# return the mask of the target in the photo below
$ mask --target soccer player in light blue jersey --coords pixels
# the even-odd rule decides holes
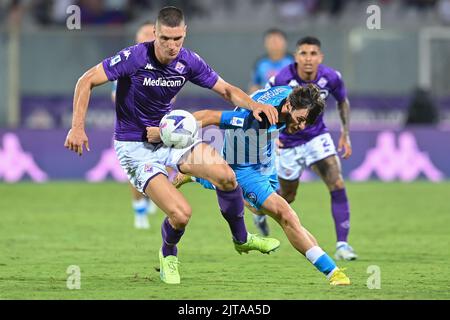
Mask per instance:
[[[294,62],[293,56],[287,52],[287,47],[286,34],[280,29],[273,28],[268,30],[264,33],[264,46],[267,54],[256,60],[253,70],[251,84],[248,92],[252,93],[264,87],[271,77],[275,76],[281,69]]]
[[[283,198],[277,194],[278,182],[275,161],[275,140],[278,136],[278,132],[284,129],[290,133],[294,133],[314,124],[316,120],[322,113],[325,103],[321,97],[319,88],[312,83],[306,86],[293,89],[288,86],[280,86],[258,91],[251,97],[256,101],[273,105],[277,109],[279,122],[273,125],[266,121],[260,122],[255,120],[252,114],[244,109],[238,108],[234,111],[223,111],[205,110],[194,113],[195,117],[201,122],[202,126],[216,125],[225,130],[225,136],[223,150],[224,157],[236,174],[237,181],[241,187],[247,207],[255,214],[269,215],[279,223],[294,248],[304,255],[318,270],[326,275],[332,285],[350,285],[350,280],[328,255],[319,247],[316,240],[307,229],[302,226],[297,214]],[[209,182],[199,178],[193,178],[207,188],[213,188]],[[187,182],[189,177],[177,180]]]

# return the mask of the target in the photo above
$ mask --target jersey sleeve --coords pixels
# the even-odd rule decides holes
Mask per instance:
[[[109,81],[114,81],[121,77],[123,77],[134,74],[145,62],[147,52],[147,48],[143,45],[134,45],[136,46],[129,47],[122,50],[114,56],[104,59],[102,63],[104,69]]]
[[[251,112],[247,111],[223,111],[221,117],[219,127],[221,129],[241,129],[245,130],[252,129],[258,130],[259,129],[268,129],[270,126],[270,122],[265,114],[260,114],[262,121],[260,122],[256,120]]]
[[[336,76],[335,83],[334,87],[331,93],[334,97],[338,103],[342,103],[347,97],[347,93],[345,85],[341,75],[338,71],[334,71],[336,72]]]
[[[193,52],[193,57],[191,67],[190,81],[195,84],[205,88],[211,89],[215,85],[219,78],[219,76],[200,56]]]
[[[249,117],[250,113],[247,111],[223,111],[221,116],[219,128],[222,129],[248,129],[249,123]]]

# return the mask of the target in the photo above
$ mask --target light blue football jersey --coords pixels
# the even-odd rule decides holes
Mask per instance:
[[[275,144],[274,140],[279,137],[279,131],[285,127],[284,123],[274,125],[270,125],[268,119],[262,114],[263,121],[261,122],[255,119],[251,111],[241,108],[236,108],[235,111],[223,112],[221,119],[220,128],[225,130],[223,153],[225,160],[229,163],[232,168],[238,168],[254,166],[264,172],[271,174],[275,166]],[[251,95],[252,99],[260,103],[272,105],[280,110],[284,101],[292,91],[292,88],[288,86],[278,86],[260,90]]]

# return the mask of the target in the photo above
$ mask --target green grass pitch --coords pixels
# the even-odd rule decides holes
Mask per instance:
[[[450,183],[431,184],[424,182],[408,183],[346,183],[351,204],[352,220],[350,241],[361,258],[353,262],[340,262],[353,282],[350,287],[330,287],[325,278],[302,256],[293,249],[279,226],[270,220],[272,235],[282,241],[280,249],[271,255],[263,255],[256,252],[241,256],[234,251],[227,225],[219,213],[215,193],[192,184],[183,186],[182,190],[193,207],[193,215],[179,247],[181,285],[172,286],[162,283],[155,268],[158,264],[158,251],[161,242],[160,227],[163,216],[161,211],[150,217],[151,230],[134,230],[128,185],[111,182],[98,184],[65,182],[42,184],[23,183],[15,184],[0,184],[0,299],[439,299],[450,299],[450,258],[449,254],[450,232]],[[335,234],[331,216],[328,192],[323,184],[316,182],[301,185],[298,197],[293,206],[298,213],[303,224],[315,235],[323,249],[334,255]],[[81,289],[68,290],[66,269],[71,265],[79,266],[81,273]],[[369,266],[379,266],[381,273],[381,289],[368,289]],[[246,212],[247,226],[250,232],[256,232],[250,214]]]

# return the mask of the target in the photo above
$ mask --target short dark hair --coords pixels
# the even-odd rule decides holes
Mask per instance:
[[[276,28],[272,28],[267,30],[264,32],[264,38],[265,38],[269,35],[276,34],[280,35],[285,39],[287,39],[287,36],[285,32],[280,29]]]
[[[319,115],[322,113],[325,107],[325,102],[321,95],[319,87],[314,84],[310,83],[305,86],[299,86],[293,89],[290,95],[288,96],[288,100],[293,110],[302,109],[308,109],[309,111],[306,121],[307,124],[310,125],[314,124]]]
[[[319,39],[315,37],[309,36],[302,38],[297,41],[297,47],[298,47],[304,44],[313,45],[315,45],[321,48],[321,43]]]
[[[184,21],[184,15],[182,10],[178,8],[172,6],[168,6],[161,9],[158,14],[156,22],[158,24],[174,28],[180,26]]]

